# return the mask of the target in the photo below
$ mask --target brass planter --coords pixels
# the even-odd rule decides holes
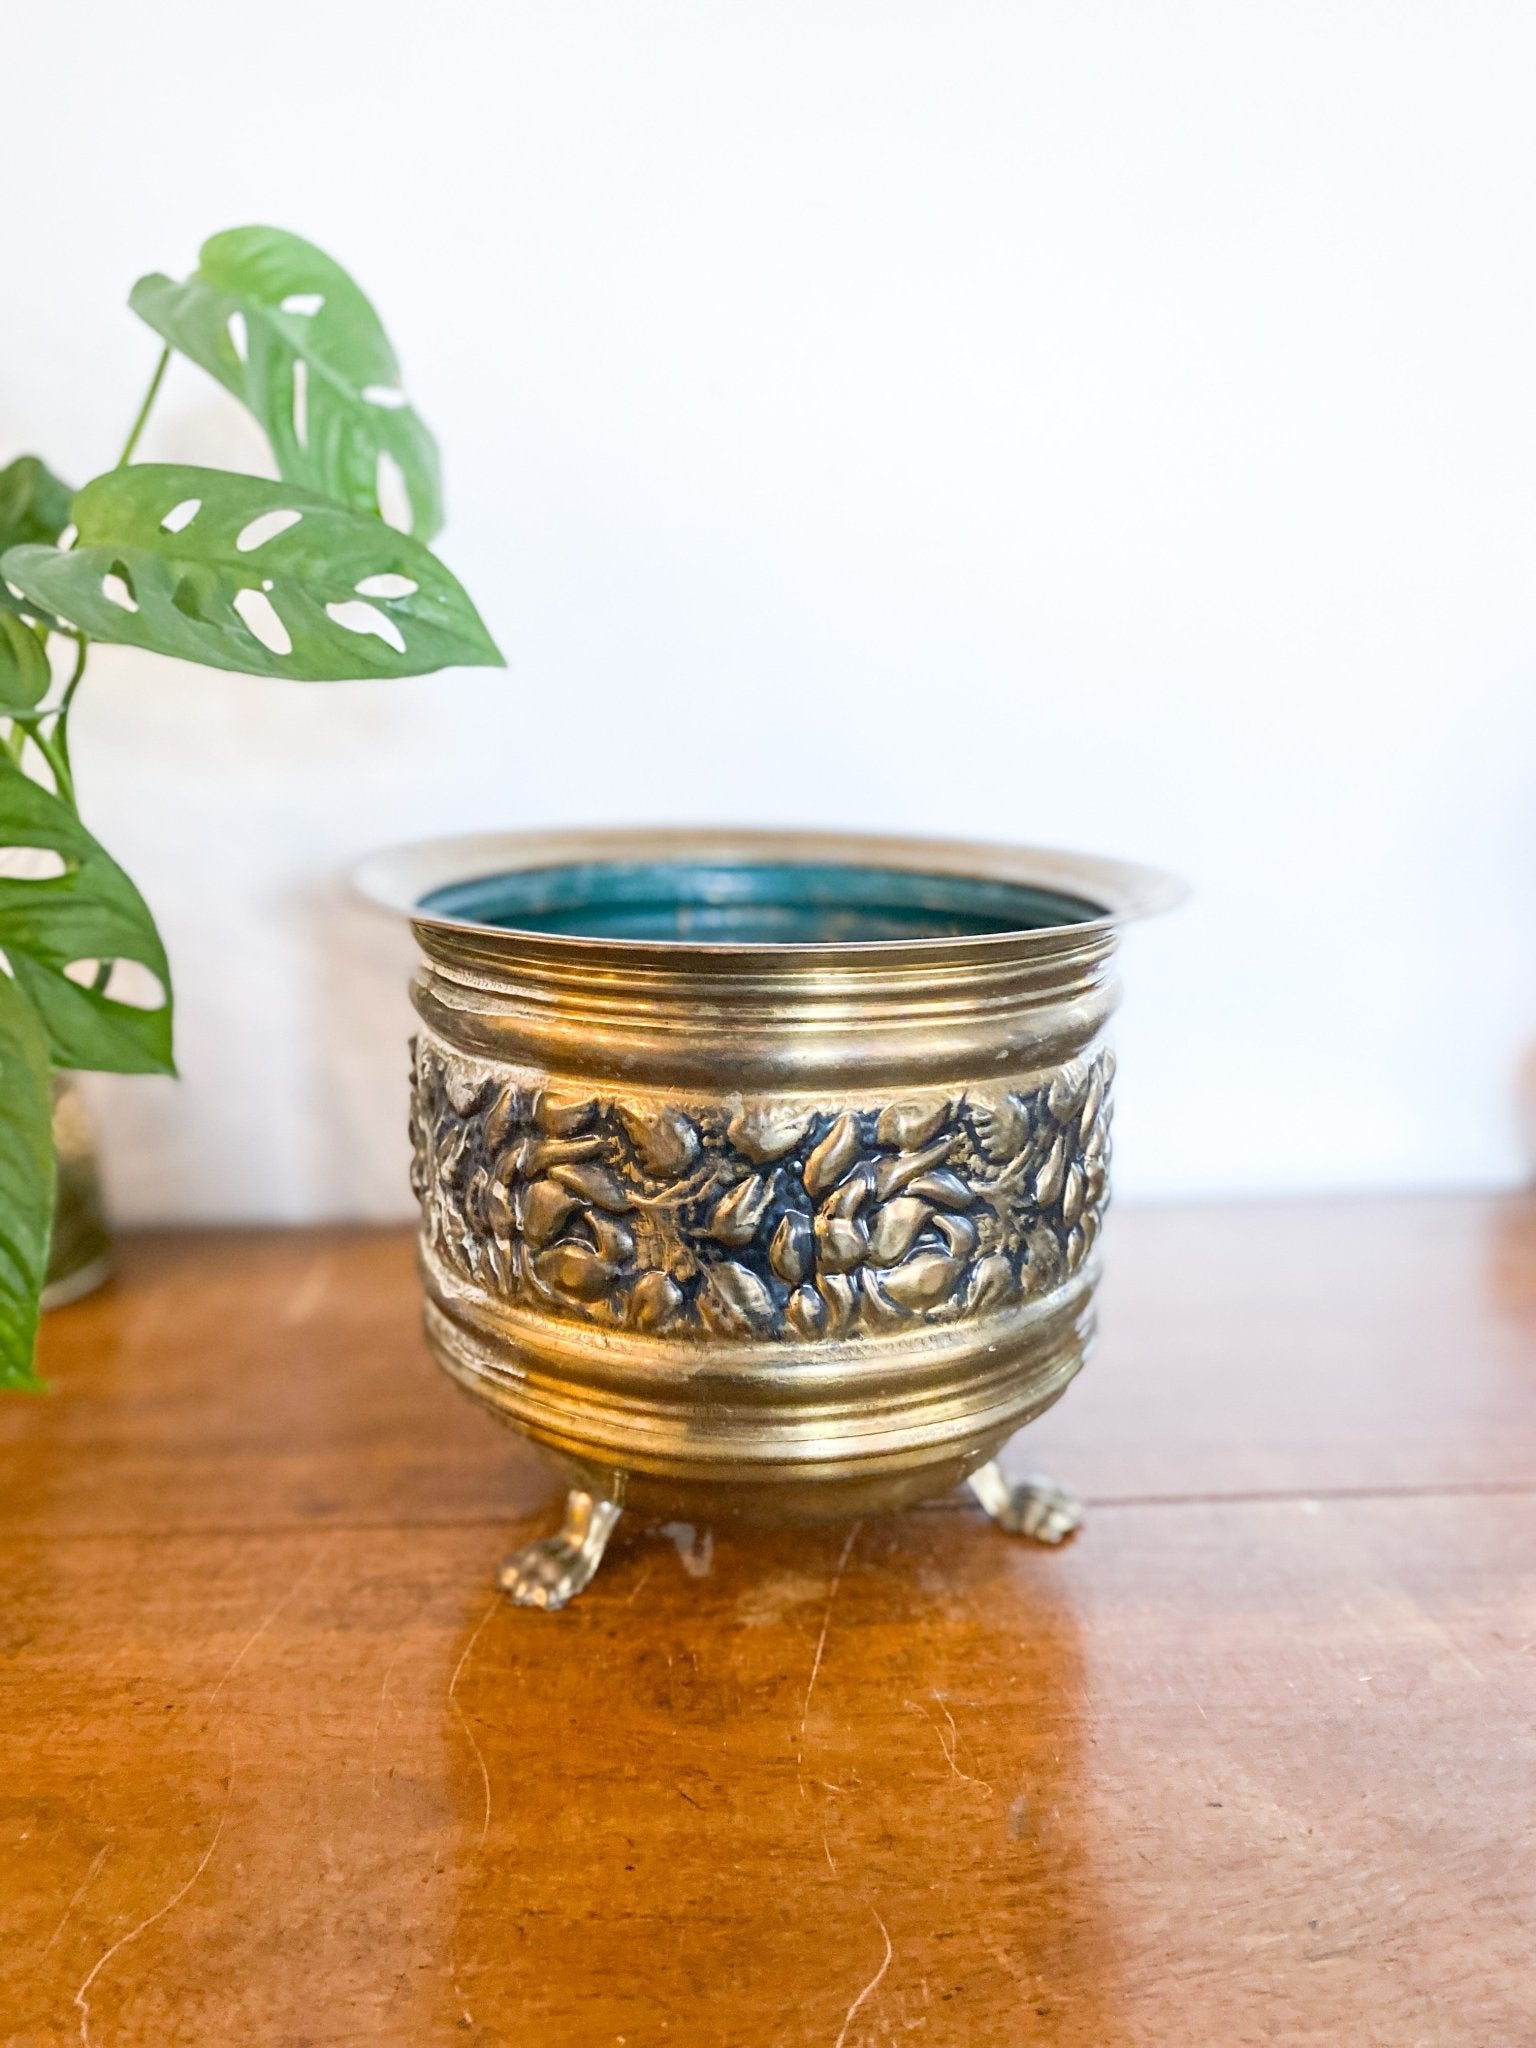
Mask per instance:
[[[893,1509],[969,1481],[998,1520],[1050,1541],[1076,1526],[1076,1503],[1044,1481],[1009,1488],[992,1461],[1011,1435],[1061,1396],[1089,1346],[1107,1180],[1113,1060],[1103,1037],[1118,996],[1111,965],[1120,924],[1175,900],[1178,886],[1150,871],[1062,854],[900,839],[724,831],[622,831],[461,839],[377,857],[361,873],[365,892],[409,916],[425,957],[416,982],[412,1128],[428,1341],[458,1384],[537,1445],[573,1489],[563,1532],[507,1561],[502,1584],[526,1605],[557,1606],[586,1583],[621,1507],[682,1519],[812,1520]]]

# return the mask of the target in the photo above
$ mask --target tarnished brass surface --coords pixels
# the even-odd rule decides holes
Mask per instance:
[[[1103,1038],[1119,992],[1111,968],[1119,925],[1174,900],[1177,886],[1147,871],[1072,856],[960,844],[796,834],[605,832],[451,842],[378,858],[360,877],[367,892],[410,915],[425,958],[417,980],[412,1122],[428,1337],[439,1360],[466,1390],[535,1442],[580,1493],[681,1517],[801,1520],[877,1511],[948,1489],[983,1468],[1012,1433],[1058,1398],[1081,1365],[1092,1334],[1099,1222],[1106,1197],[1113,1062]],[[478,924],[421,906],[433,890],[474,877],[602,863],[882,869],[1026,885],[1083,901],[1076,923],[909,938],[782,944],[572,936]]]

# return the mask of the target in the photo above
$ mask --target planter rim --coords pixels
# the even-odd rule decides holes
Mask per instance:
[[[664,955],[680,958],[814,960],[850,954],[871,960],[915,956],[941,946],[968,954],[1112,932],[1125,923],[1172,910],[1188,898],[1188,887],[1178,876],[1147,866],[1055,848],[838,830],[716,826],[680,827],[602,827],[454,835],[397,845],[365,857],[350,870],[353,888],[365,901],[408,920],[419,933],[472,934],[552,946],[578,957]],[[823,866],[888,870],[987,883],[1002,883],[1075,897],[1095,914],[1058,923],[944,936],[772,940],[577,934],[486,922],[427,905],[423,899],[448,887],[560,866],[683,865],[702,862],[725,866]]]

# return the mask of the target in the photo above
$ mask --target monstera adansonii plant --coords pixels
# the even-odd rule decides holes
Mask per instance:
[[[165,344],[117,467],[72,493],[36,456],[21,456],[0,474],[0,1387],[35,1387],[34,1347],[56,1195],[50,1111],[55,1070],[173,1073],[171,980],[162,941],[139,891],[81,822],[70,758],[69,717],[93,641],[126,643],[227,671],[313,681],[416,675],[452,666],[501,665],[501,657],[464,589],[428,548],[442,521],[437,448],[402,388],[396,359],[372,305],[344,270],[310,243],[270,227],[243,227],[212,237],[186,281],[151,274],[135,285],[129,303]],[[246,406],[268,438],[280,483],[208,468],[133,462],[134,453],[173,352],[191,359]]]

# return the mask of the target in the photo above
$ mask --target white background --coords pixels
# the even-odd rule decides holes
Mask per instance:
[[[1190,0],[1190,4],[573,0],[233,6],[142,1],[8,10],[5,317],[0,323],[0,459],[34,446],[76,483],[113,462],[156,355],[123,303],[141,270],[188,271],[206,232],[255,219],[297,228],[344,260],[377,300],[445,455],[451,520],[443,545],[510,657],[511,670],[393,685],[275,686],[112,653],[98,659],[76,727],[87,815],[158,909],[177,971],[183,1081],[101,1084],[114,1197],[125,1215],[289,1218],[402,1212],[406,937],[348,904],[338,874],[375,844],[460,828],[608,820],[815,821],[1056,842],[1165,863],[1195,882],[1195,905],[1127,946],[1119,1158],[1121,1191],[1137,1195],[1510,1181],[1525,1172],[1517,1079],[1536,1032],[1536,691],[1536,12],[1515,0]],[[259,448],[231,400],[181,364],[141,455],[259,467]]]

